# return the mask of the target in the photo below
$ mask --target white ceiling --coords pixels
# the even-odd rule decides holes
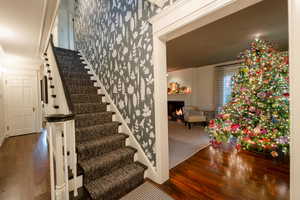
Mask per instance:
[[[41,38],[44,39],[45,29],[51,27],[45,27],[44,22],[44,16],[48,13],[52,11],[54,6],[50,7],[52,10],[49,10],[49,6],[46,7],[48,12],[44,13],[44,7],[50,3],[45,0],[0,0],[0,43],[5,53],[10,59],[17,58],[23,62],[30,64],[30,63],[34,63],[40,60],[39,54],[41,46],[40,45]],[[51,4],[56,4],[57,0],[50,0]]]
[[[2,36],[0,35],[0,43],[6,53],[11,54],[24,56],[29,57],[35,57],[38,55],[39,41],[42,23],[43,13],[43,0],[1,0],[0,15],[0,31],[6,29],[8,33]]]

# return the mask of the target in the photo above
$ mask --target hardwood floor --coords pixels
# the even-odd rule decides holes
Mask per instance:
[[[33,134],[8,138],[0,148],[0,200],[46,200],[50,199],[50,182],[49,171],[48,150],[46,138],[46,133],[40,134]]]
[[[229,149],[214,149],[211,147],[207,147],[176,167],[170,170],[170,180],[164,184],[158,186],[163,190],[168,193],[176,200],[282,200],[289,200],[289,167],[288,162],[276,161],[254,153],[246,152],[237,153]],[[48,150],[45,133],[14,137],[7,139],[0,149],[0,200],[50,200],[50,194]]]
[[[159,187],[170,195],[175,199],[182,200],[207,200],[211,199],[216,200],[289,200],[289,167],[288,160],[284,161],[276,161],[261,155],[249,152],[241,152],[237,153],[233,150],[229,149],[215,149],[210,146],[201,151],[176,167],[170,170],[170,180]]]

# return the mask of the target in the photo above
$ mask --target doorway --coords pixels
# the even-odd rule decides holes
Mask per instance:
[[[167,52],[166,43],[171,40],[194,30],[216,21],[229,15],[262,1],[263,0],[249,0],[245,1],[239,0],[221,0],[217,1],[213,0],[208,1],[190,0],[188,1],[182,0],[176,2],[169,8],[150,19],[150,22],[153,26],[153,53],[154,75],[154,86],[155,122],[156,144],[158,180],[155,180],[159,183],[162,183],[168,180],[169,176],[168,124],[167,99]]]
[[[38,132],[38,97],[37,90],[38,92],[37,80],[37,76],[34,74],[26,74],[14,73],[12,74],[7,74],[5,77],[5,110],[6,118],[5,122],[6,134],[8,136],[14,136],[27,134],[31,133]]]
[[[156,145],[157,159],[157,165],[158,177],[157,182],[162,183],[169,179],[168,152],[168,138],[167,134],[168,130],[167,119],[167,105],[166,48],[166,42],[183,34],[210,23],[261,1],[249,0],[245,1],[225,0],[216,1],[212,0],[208,1],[191,0],[187,1],[183,0],[177,2],[168,10],[157,15],[150,20],[153,26],[153,43],[154,41],[153,54],[155,90],[154,96],[155,102]],[[300,161],[299,156],[295,153],[299,151],[300,139],[296,133],[300,130],[298,125],[300,108],[299,104],[300,94],[297,88],[300,83],[299,74],[299,67],[300,61],[297,55],[300,40],[297,38],[300,33],[300,29],[298,25],[300,18],[300,5],[297,0],[288,0],[289,36],[290,71],[291,115],[291,185],[290,187],[291,199],[300,199],[300,192],[296,190],[300,183],[300,175],[299,171]],[[180,10],[179,14],[176,10]]]

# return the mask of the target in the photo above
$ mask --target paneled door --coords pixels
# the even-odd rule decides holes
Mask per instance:
[[[37,109],[38,103],[37,105],[38,100],[37,95],[37,77],[29,75],[17,75],[14,74],[6,76],[5,87],[5,101],[6,109],[5,107],[6,115],[6,131],[8,136],[13,136],[26,134],[36,132],[37,130]]]

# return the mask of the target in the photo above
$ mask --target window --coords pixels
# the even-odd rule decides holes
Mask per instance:
[[[219,112],[223,105],[224,105],[230,101],[231,100],[232,84],[232,78],[234,75],[238,70],[240,66],[241,65],[229,65],[231,66],[221,67],[216,67],[216,110]]]

